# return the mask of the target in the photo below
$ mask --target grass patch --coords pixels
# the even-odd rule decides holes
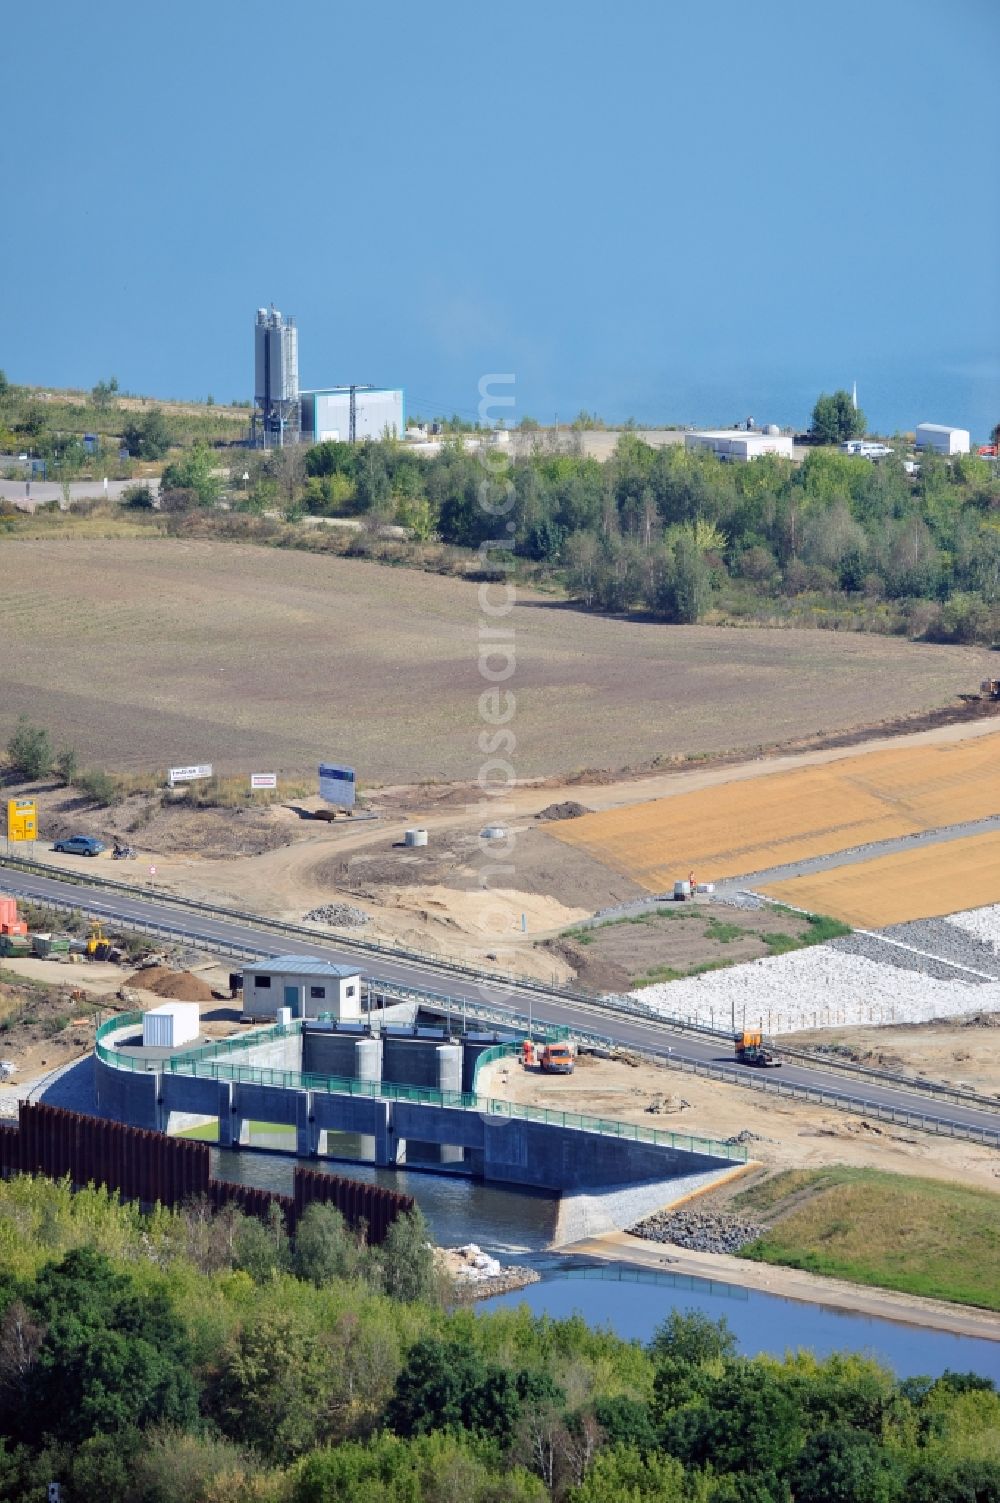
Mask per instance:
[[[705,932],[707,938],[723,944],[727,944],[737,939],[744,937],[748,932],[742,926],[729,922],[724,922],[713,918],[710,919]]]
[[[834,1166],[814,1171],[787,1171],[735,1198],[736,1207],[779,1217],[769,1232],[743,1250],[741,1256],[759,1262],[789,1266],[858,1283],[1000,1311],[1000,1196],[962,1185],[849,1166]],[[782,1214],[782,1206],[805,1190],[811,1193]]]
[[[216,1143],[219,1138],[219,1125],[217,1120],[177,1131],[174,1136],[194,1140]],[[295,1137],[296,1129],[293,1125],[250,1121],[248,1125],[251,1140],[255,1135],[282,1136]]]

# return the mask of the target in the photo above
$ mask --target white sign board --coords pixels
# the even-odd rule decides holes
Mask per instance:
[[[168,774],[168,780],[171,787],[179,783],[211,778],[213,774],[212,764],[203,764],[184,767],[170,768]]]
[[[275,773],[252,773],[250,779],[251,790],[264,789],[275,789],[277,785],[277,777]]]
[[[354,768],[340,764],[322,763],[319,766],[319,794],[326,802],[351,809],[355,803],[356,781]]]

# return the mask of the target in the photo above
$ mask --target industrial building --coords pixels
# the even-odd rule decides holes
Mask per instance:
[[[915,448],[920,449],[929,449],[944,455],[955,455],[969,453],[971,446],[970,432],[964,429],[933,423],[922,423],[917,425],[915,432]]]
[[[298,331],[294,320],[272,307],[257,310],[255,326],[255,380],[251,443],[256,447],[279,447],[300,442],[315,443],[329,440],[351,442],[363,439],[402,438],[405,433],[404,392],[400,389],[388,389],[359,383],[299,391]]]
[[[404,410],[404,392],[400,389],[389,389],[361,386],[339,386],[300,393],[300,426],[303,439],[312,442],[337,441],[350,442],[367,438],[402,437],[405,431]]]
[[[298,441],[300,426],[300,403],[298,361],[298,331],[292,318],[286,318],[273,307],[258,309],[255,326],[255,375],[253,425],[253,442],[264,447]]]
[[[243,967],[243,1016],[245,1020],[277,1020],[285,1009],[290,1020],[316,1019],[323,1015],[339,1022],[359,1020],[361,1016],[361,980],[357,969],[299,955],[281,955]]]
[[[791,436],[782,435],[776,430],[749,431],[729,429],[685,433],[684,442],[686,450],[708,450],[727,462],[746,462],[766,454],[777,454],[789,459],[793,458],[793,440]]]

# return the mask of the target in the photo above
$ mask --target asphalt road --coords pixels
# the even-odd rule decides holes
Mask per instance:
[[[22,509],[31,512],[39,505],[54,501],[59,503],[61,509],[65,509],[65,498],[62,485],[51,481],[33,480],[29,481],[0,479],[0,498],[12,501]],[[68,488],[70,502],[87,499],[100,500],[120,500],[125,489],[137,482],[130,480],[108,480],[106,492],[103,478],[91,480],[71,481]],[[149,486],[154,496],[158,493],[160,481],[155,478],[139,482]]]
[[[353,951],[349,945],[297,937],[287,941],[250,921],[227,920],[171,906],[169,902],[123,895],[6,867],[2,887],[10,893],[43,901],[48,897],[74,901],[89,912],[128,924],[129,919],[159,924],[201,941],[273,954],[290,952],[359,966],[370,979],[447,995],[460,1005],[463,999],[523,1013],[529,1008],[528,993],[434,969],[432,964]],[[539,1021],[602,1035],[622,1046],[672,1054],[682,1060],[712,1063],[737,1079],[752,1068],[736,1065],[723,1040],[671,1029],[668,1024],[632,1018],[570,999],[534,994],[530,1002],[531,1015]],[[995,1133],[1000,1129],[1000,1103],[996,1111],[922,1097],[904,1088],[866,1080],[856,1084],[820,1067],[787,1061],[780,1072],[781,1083],[821,1090],[833,1101],[919,1115],[944,1127],[955,1126]]]

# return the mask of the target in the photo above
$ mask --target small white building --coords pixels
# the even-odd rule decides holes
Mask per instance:
[[[200,1032],[200,1008],[198,1002],[168,1001],[143,1013],[143,1047],[155,1047],[176,1048],[197,1040]]]
[[[970,453],[971,443],[969,430],[933,423],[922,423],[917,425],[915,432],[915,448],[920,449],[930,449],[945,455],[954,455]]]
[[[777,454],[790,460],[793,456],[793,438],[789,435],[773,434],[762,431],[727,430],[710,430],[686,433],[684,437],[685,448],[693,450],[707,450],[716,454],[720,459],[730,462],[746,462],[765,454]]]
[[[276,1019],[280,1009],[288,1008],[292,1019],[314,1019],[325,1013],[337,1022],[358,1020],[361,1016],[361,978],[357,969],[306,956],[289,954],[245,965],[243,969],[243,1020]]]

